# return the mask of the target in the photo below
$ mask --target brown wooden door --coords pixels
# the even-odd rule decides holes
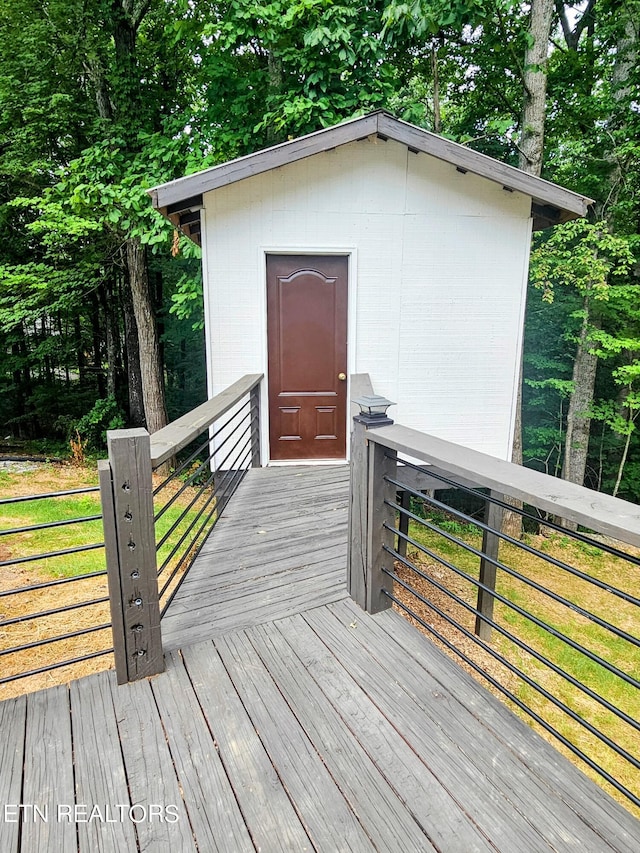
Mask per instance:
[[[267,301],[270,449],[271,460],[342,459],[346,458],[347,350],[347,332],[348,258],[340,256],[287,256],[267,255]]]

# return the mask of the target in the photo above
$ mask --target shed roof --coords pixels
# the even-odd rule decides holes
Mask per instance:
[[[433,133],[403,121],[381,110],[259,151],[149,189],[153,205],[198,243],[200,235],[200,210],[204,193],[346,144],[373,136],[385,140],[390,139],[406,145],[412,151],[426,153],[453,165],[462,173],[470,172],[500,184],[506,189],[523,193],[531,198],[534,228],[538,229],[561,223],[585,215],[592,200],[584,196],[537,177]]]

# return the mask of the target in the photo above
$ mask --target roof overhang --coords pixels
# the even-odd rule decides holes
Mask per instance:
[[[520,192],[531,197],[531,212],[535,229],[545,228],[585,215],[592,200],[555,184],[529,174],[462,145],[398,119],[383,111],[378,111],[254,153],[158,186],[149,191],[154,206],[196,242],[200,242],[200,213],[205,193],[337,147],[374,136],[384,140],[390,139],[406,145],[410,151],[425,153],[451,164],[464,173],[469,172],[499,184],[506,190]]]

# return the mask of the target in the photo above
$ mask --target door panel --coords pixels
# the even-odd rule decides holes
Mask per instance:
[[[346,419],[347,383],[338,376],[347,374],[347,332],[348,258],[340,256],[319,256],[267,255],[267,297],[270,451],[272,460],[341,459],[346,457]]]

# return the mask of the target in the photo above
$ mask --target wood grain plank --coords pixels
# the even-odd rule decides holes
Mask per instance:
[[[416,819],[437,849],[450,850],[456,848],[466,851],[490,851],[495,850],[479,831],[464,809],[464,797],[448,792],[431,770],[412,749],[395,727],[368,698],[360,686],[347,673],[301,616],[277,623],[279,630],[338,713]]]
[[[283,588],[278,585],[250,596],[231,598],[224,609],[216,606],[215,598],[197,608],[175,614],[163,624],[163,634],[165,649],[173,649],[189,644],[281,618],[345,598],[347,594],[344,585],[344,574],[342,570],[330,574],[314,576]]]
[[[495,846],[505,853],[515,850],[552,850],[552,846],[528,820],[528,808],[523,812],[518,810],[517,794],[523,772],[511,780],[511,790],[495,780],[496,766],[501,759],[501,750],[497,749],[488,763],[471,761],[464,750],[465,744],[456,737],[456,718],[446,692],[433,691],[425,674],[420,703],[404,689],[405,672],[402,668],[402,659],[380,652],[377,659],[372,659],[361,625],[368,625],[369,619],[359,619],[354,629],[340,623],[336,631],[337,621],[328,610],[323,608],[305,615],[305,619],[328,646],[340,662],[389,720],[393,721],[417,754],[425,759],[434,774],[446,789],[461,800],[469,817]],[[482,743],[475,743],[472,748],[481,749]],[[381,666],[380,657],[388,666]]]
[[[163,639],[166,648],[171,649],[302,611],[345,596],[348,480],[347,466],[284,466],[249,471],[229,506],[233,513],[222,518],[201,551],[163,620]],[[338,487],[342,496],[340,500],[335,499]]]
[[[253,726],[213,644],[209,643],[186,649],[183,654],[187,671],[200,704],[218,745],[221,759],[226,769],[247,826],[257,849],[267,851],[305,851],[313,849],[311,843]]]
[[[344,562],[344,556],[342,560],[331,559],[298,565],[285,565],[265,576],[260,566],[251,566],[239,568],[237,582],[227,576],[218,586],[209,579],[201,578],[190,585],[176,605],[175,613],[185,612],[203,605],[203,597],[208,596],[219,605],[237,598],[257,597],[262,589],[268,589],[273,587],[282,588],[283,598],[288,596],[288,587],[312,577],[319,578],[324,575],[332,575],[339,588],[344,590],[344,570],[341,566]]]
[[[175,774],[172,760],[152,693],[149,679],[119,686],[110,683],[132,806],[137,821],[136,826],[140,850],[146,853],[164,853],[171,851],[190,853],[197,850],[193,838],[188,817]],[[163,819],[171,813],[171,820]]]
[[[105,818],[78,822],[78,845],[80,853],[107,853],[137,849],[136,831],[127,811],[123,819],[116,806],[130,806],[130,801],[112,698],[110,682],[114,680],[114,672],[104,672],[75,681],[70,684],[70,695],[73,726],[73,746],[76,792],[76,802],[92,809],[94,805],[99,806]]]
[[[315,748],[322,755],[327,767],[376,847],[384,851],[428,851],[434,849],[413,817],[326,697],[274,625],[265,625],[250,630],[247,634]]]
[[[186,446],[260,383],[263,374],[251,374],[243,377],[220,393],[185,415],[175,420],[162,429],[155,432],[151,438],[151,448],[150,452],[152,465],[155,468]]]
[[[18,853],[20,833],[19,815],[15,807],[21,804],[23,764],[25,741],[26,705],[26,696],[0,702],[0,850],[10,853]]]
[[[215,744],[199,705],[181,657],[177,652],[168,656],[166,675],[150,682],[166,734],[194,834],[200,851],[225,853],[232,850],[236,853],[253,852],[254,848]],[[207,643],[207,651],[213,648]]]
[[[150,436],[144,428],[108,430],[107,435],[113,490],[113,508],[117,546],[117,557],[113,553],[108,560],[118,565],[119,583],[109,575],[110,595],[120,593],[121,622],[124,632],[124,653],[118,656],[117,661],[125,660],[126,671],[117,670],[118,681],[122,683],[158,673],[164,668],[160,627],[154,518],[152,470],[149,455]]]
[[[367,528],[368,506],[369,455],[366,439],[367,430],[365,424],[354,421],[351,436],[350,457],[351,455],[348,518],[347,581],[347,589],[352,599],[362,608],[366,609],[368,568],[369,562],[367,549],[368,545]]]
[[[640,545],[640,508],[635,504],[535,471],[400,425],[396,424],[372,431],[370,440],[451,472],[454,478],[459,475],[491,490],[516,497],[541,509],[584,525],[588,528],[635,545]]]
[[[24,759],[25,763],[22,802],[47,810],[48,820],[43,821],[32,812],[32,817],[24,820],[22,828],[21,850],[42,853],[60,853],[60,851],[75,850],[76,842],[76,826],[70,819],[58,819],[58,809],[67,807],[72,809],[75,802],[71,726],[68,691],[66,686],[60,686],[27,695],[27,721]]]
[[[257,555],[248,560],[246,553],[238,555],[237,561],[221,560],[214,558],[205,561],[201,560],[201,565],[206,565],[208,570],[191,579],[185,594],[190,595],[196,589],[214,587],[219,591],[229,587],[241,587],[256,579],[271,575],[280,575],[303,567],[318,566],[321,573],[325,566],[344,565],[346,551],[344,543],[334,545],[329,545],[322,550],[309,552],[302,555],[293,554],[283,558],[271,551],[263,554],[262,559]]]
[[[387,672],[387,678],[399,684],[412,701],[408,707],[403,700],[395,707],[402,708],[403,726],[410,742],[417,744],[418,751],[438,746],[438,756],[451,753],[449,742],[455,746],[454,757],[447,763],[454,771],[459,766],[461,777],[479,779],[477,786],[467,794],[470,803],[476,801],[474,809],[482,811],[482,798],[478,804],[476,793],[491,800],[493,829],[502,832],[506,850],[509,843],[521,843],[517,834],[509,841],[508,832],[518,833],[525,822],[537,833],[540,850],[547,846],[556,849],[598,849],[602,842],[551,789],[532,773],[492,730],[484,725],[485,708],[500,702],[477,684],[478,693],[475,713],[452,697],[448,677],[459,667],[443,655],[442,680],[433,678],[433,663],[430,656],[423,666],[416,666],[416,659],[408,655],[377,626],[377,621],[356,617],[356,629],[349,627],[354,624],[352,608],[335,605],[325,611],[338,616],[342,629],[331,643],[348,644],[347,636],[361,635],[360,644],[367,649],[367,655]],[[508,732],[518,728],[534,750],[536,736],[505,708],[507,716],[500,727],[504,737],[509,738]],[[437,649],[415,630],[414,641]],[[323,621],[324,636],[333,632],[333,626]],[[429,740],[413,741],[413,737],[422,737],[425,730],[430,732]],[[364,672],[373,665],[367,663]]]
[[[174,613],[191,611],[194,606],[206,606],[210,603],[214,604],[223,612],[222,604],[244,596],[256,597],[263,595],[268,596],[270,592],[286,597],[290,588],[308,579],[331,573],[341,578],[344,586],[344,568],[343,561],[331,559],[313,563],[302,562],[299,558],[288,568],[278,571],[278,565],[272,565],[272,571],[265,575],[255,571],[255,566],[249,567],[250,571],[244,573],[235,584],[227,583],[218,587],[214,580],[207,582],[206,578],[195,579],[184,591],[180,598],[176,595]],[[210,594],[211,602],[203,601],[202,595]]]
[[[245,634],[241,633],[226,636],[216,641],[216,647],[264,745],[307,831],[315,849],[348,853],[375,850],[370,840],[353,814],[322,760],[309,741]]]
[[[375,628],[381,631],[376,641],[384,646],[398,644],[403,653],[419,662],[454,697],[462,709],[478,718],[485,728],[480,740],[496,738],[524,764],[543,786],[549,788],[554,796],[566,803],[577,817],[597,834],[600,840],[595,842],[594,849],[612,849],[626,853],[640,849],[640,822],[549,744],[500,702],[493,697],[474,679],[425,638],[420,635],[416,638],[416,630],[396,612],[389,610],[375,620]],[[357,612],[345,601],[330,608],[342,618],[357,618]]]

